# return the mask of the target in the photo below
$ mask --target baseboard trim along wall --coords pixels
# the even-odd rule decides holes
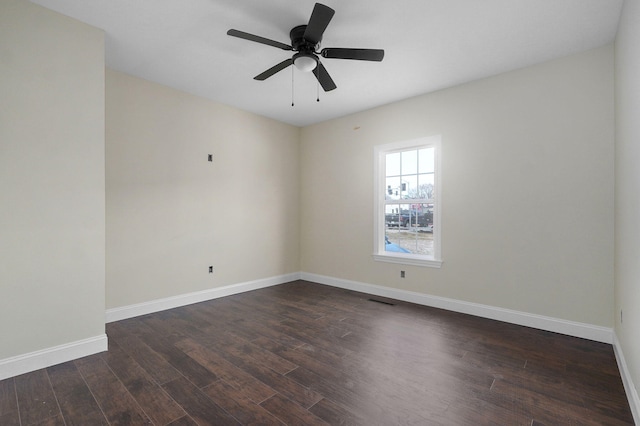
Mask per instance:
[[[620,343],[617,336],[614,332],[614,341],[613,346],[615,355],[620,372],[625,391],[630,405],[635,424],[640,425],[640,398],[636,389],[622,351],[620,347]]]
[[[108,323],[175,308],[254,290],[281,284],[300,279],[300,273],[289,274],[215,288],[175,296],[107,310],[106,313],[106,322]]]
[[[113,322],[187,305],[277,285],[300,279],[341,288],[452,311],[558,333],[605,343],[613,344],[613,330],[610,328],[549,317],[518,311],[403,290],[304,272],[300,272],[205,290],[106,310],[106,323]]]
[[[300,279],[341,288],[418,304],[505,322],[534,328],[610,344],[613,344],[613,330],[610,328],[549,317],[485,305],[392,288],[331,277],[302,272]]]
[[[25,354],[1,360],[0,361],[0,380],[16,376],[33,371],[87,356],[107,350],[108,346],[106,333],[98,336],[32,352]]]

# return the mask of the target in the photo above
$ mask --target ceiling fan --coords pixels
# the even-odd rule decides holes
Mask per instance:
[[[284,50],[296,52],[291,58],[285,60],[254,77],[254,79],[263,81],[289,66],[294,65],[299,69],[306,72],[312,71],[324,91],[331,91],[337,87],[320,60],[319,56],[332,59],[344,59],[374,61],[382,61],[384,54],[384,50],[380,49],[325,48],[320,51],[316,51],[319,47],[324,32],[335,13],[334,9],[316,2],[308,24],[294,27],[290,32],[291,45],[290,45],[234,29],[230,29],[227,33],[228,35],[271,46]]]

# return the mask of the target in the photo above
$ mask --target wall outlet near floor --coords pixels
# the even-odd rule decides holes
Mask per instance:
[[[209,273],[213,273],[213,266],[209,266]]]
[[[405,278],[405,271],[403,270],[401,271],[400,272],[400,276],[401,278]]]

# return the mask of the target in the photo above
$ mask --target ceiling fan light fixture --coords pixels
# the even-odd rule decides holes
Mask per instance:
[[[317,66],[317,59],[313,55],[305,54],[296,54],[294,60],[294,65],[301,71],[306,72],[310,72],[314,70]]]

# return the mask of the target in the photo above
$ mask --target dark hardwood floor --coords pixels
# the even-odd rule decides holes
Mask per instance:
[[[0,425],[251,425],[601,425],[627,425],[634,424],[611,346],[604,344],[392,300],[393,305],[368,300],[381,298],[302,281],[287,284],[108,324],[109,351],[0,381]]]

